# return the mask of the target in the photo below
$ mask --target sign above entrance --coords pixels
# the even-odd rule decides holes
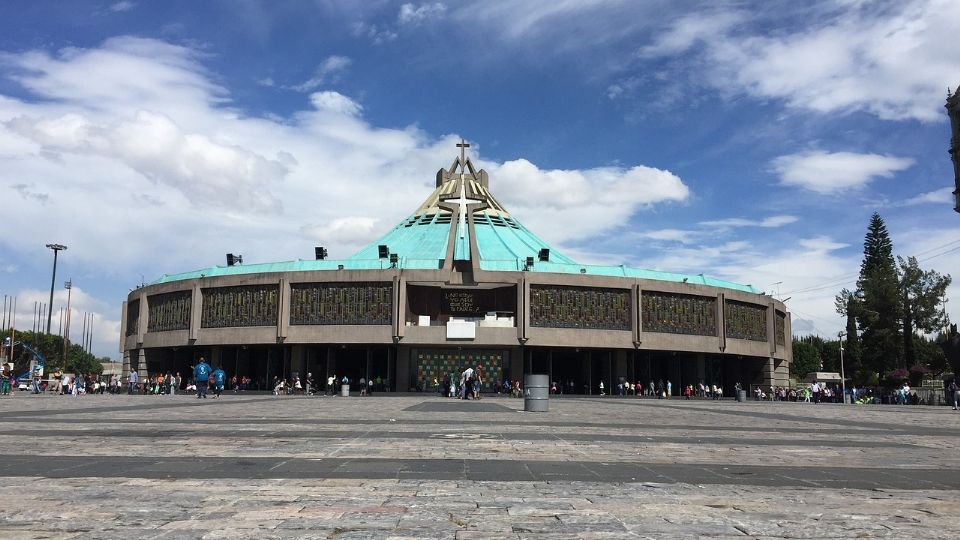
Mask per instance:
[[[480,316],[486,314],[486,309],[481,305],[482,301],[478,301],[476,292],[465,290],[442,290],[442,306],[443,313],[455,316]]]

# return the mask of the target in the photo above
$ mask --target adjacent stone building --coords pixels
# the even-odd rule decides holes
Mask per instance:
[[[187,373],[200,354],[229,373],[249,376],[263,389],[274,376],[289,377],[311,372],[318,381],[331,375],[380,380],[388,391],[406,391],[479,364],[487,387],[499,379],[521,380],[523,373],[546,373],[568,393],[597,393],[600,381],[610,390],[622,381],[671,381],[674,393],[696,382],[721,385],[729,396],[735,384],[786,385],[791,357],[791,319],[783,303],[750,287],[707,277],[612,266],[582,265],[552,248],[522,224],[492,194],[487,173],[476,168],[462,150],[449,169],[438,170],[435,190],[415,212],[373,243],[345,260],[328,260],[319,247],[316,260],[221,266],[163,277],[131,292],[123,306],[121,341],[126,371],[130,366],[144,374],[170,370]]]

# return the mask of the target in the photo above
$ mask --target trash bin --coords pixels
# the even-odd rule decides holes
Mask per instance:
[[[344,397],[349,397],[350,393],[350,389],[349,384],[343,384],[341,387],[341,396]]]
[[[744,390],[737,390],[736,393],[736,401],[739,402],[745,402],[746,400],[746,391]]]
[[[544,374],[528,374],[524,376],[524,410],[528,412],[548,412],[549,386],[549,376]]]

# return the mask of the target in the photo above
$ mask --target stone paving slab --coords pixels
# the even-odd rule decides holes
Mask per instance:
[[[524,413],[522,401],[505,398],[463,402],[427,395],[378,395],[371,398],[285,398],[226,395],[219,400],[197,400],[189,396],[19,396],[0,402],[0,538],[691,538],[840,538],[863,537],[960,538],[960,456],[955,447],[960,415],[946,408],[600,398],[551,398],[549,413]]]

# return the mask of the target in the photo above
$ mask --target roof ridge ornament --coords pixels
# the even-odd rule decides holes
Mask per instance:
[[[475,182],[481,180],[471,160],[465,155],[465,150],[471,146],[461,136],[461,141],[455,145],[460,149],[460,155],[456,157],[449,170],[450,175],[456,174],[459,168],[461,179],[468,169]]]

